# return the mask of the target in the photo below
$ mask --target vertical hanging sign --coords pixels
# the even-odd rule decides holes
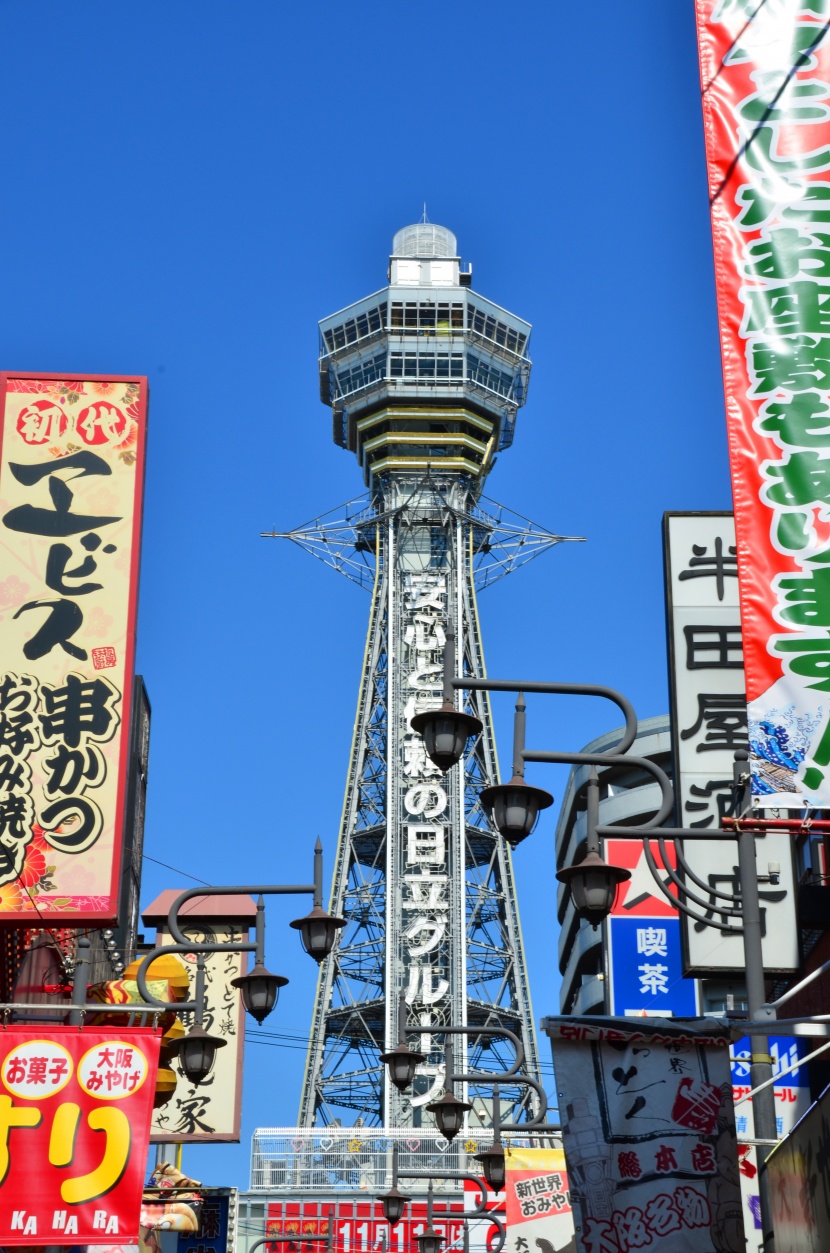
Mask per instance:
[[[578,1253],[623,1253],[646,1248],[652,1253],[717,1253],[744,1248],[736,1137],[729,1076],[728,1029],[713,1019],[597,1019],[572,1017],[543,1019],[542,1025],[551,1039],[557,1086],[562,1102],[562,1131]]]
[[[404,571],[400,579],[401,659],[403,674],[403,705],[400,726],[401,865],[400,961],[407,981],[404,988],[407,1005],[423,1026],[428,1027],[448,1022],[451,997],[451,905],[452,833],[450,796],[441,773],[426,754],[422,738],[409,727],[413,715],[440,704],[446,625],[450,615],[447,576],[442,570]],[[411,1100],[413,1107],[424,1106],[442,1090],[443,1068],[432,1059],[418,1065]],[[424,1036],[424,1053],[432,1051],[431,1037]]]
[[[564,1152],[561,1148],[518,1148],[510,1146],[505,1149],[506,1181],[506,1247],[509,1253],[528,1253],[533,1248],[554,1253],[575,1253],[576,1248],[573,1217]]]
[[[0,919],[35,926],[62,922],[99,924],[116,920],[129,748],[147,397],[146,378],[76,377],[0,373],[0,823]]]
[[[696,912],[713,924],[730,924],[729,903],[723,898],[739,889],[736,843],[717,834],[725,818],[733,816],[733,768],[735,750],[747,750],[748,737],[734,523],[730,514],[712,513],[665,513],[663,525],[674,782],[680,825],[714,833],[711,841],[687,841],[682,845],[683,873]],[[758,838],[758,868],[766,875],[770,864],[779,866],[775,881],[761,885],[761,916],[765,968],[772,973],[796,970],[800,962],[791,836],[785,832],[770,832]],[[682,914],[684,974],[739,976],[744,968],[743,940],[739,933],[726,934]],[[773,791],[782,771],[767,748],[758,748],[756,784]]]
[[[696,0],[704,121],[729,443],[734,497],[753,788],[766,807],[830,806],[830,45],[828,0]],[[775,763],[774,786],[770,786],[769,761]]]

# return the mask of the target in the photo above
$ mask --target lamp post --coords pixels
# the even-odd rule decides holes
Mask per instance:
[[[514,1061],[508,1069],[498,1072],[455,1073],[452,1043],[450,1039],[445,1040],[445,1075],[443,1095],[425,1107],[434,1115],[439,1132],[450,1141],[462,1130],[464,1115],[473,1106],[455,1097],[454,1083],[469,1083],[486,1086],[509,1082],[529,1086],[539,1098],[539,1108],[535,1116],[525,1123],[501,1124],[501,1129],[511,1131],[560,1131],[559,1127],[543,1123],[547,1113],[547,1095],[538,1081],[518,1073],[524,1060],[524,1050],[520,1039],[510,1029],[493,1025],[483,1026],[465,1026],[452,1024],[433,1027],[418,1025],[417,1030],[420,1034],[448,1036],[457,1035],[498,1035],[510,1041],[515,1049]],[[425,1059],[423,1054],[409,1050],[406,1041],[406,996],[401,992],[398,999],[398,1044],[395,1049],[381,1055],[397,1087],[402,1091],[412,1083],[418,1063]]]
[[[504,1147],[501,1140],[501,1129],[499,1084],[493,1083],[493,1142],[491,1146],[475,1155],[475,1159],[481,1163],[484,1177],[488,1185],[494,1193],[502,1192],[506,1181],[506,1161]]]
[[[433,1225],[433,1181],[450,1180],[474,1182],[480,1192],[480,1198],[476,1206],[465,1214],[466,1219],[485,1216],[497,1227],[499,1243],[491,1249],[489,1253],[502,1253],[506,1237],[505,1228],[498,1215],[487,1211],[487,1188],[479,1177],[471,1173],[447,1171],[436,1172],[422,1171],[399,1171],[399,1147],[395,1143],[392,1150],[392,1172],[391,1187],[388,1193],[378,1194],[387,1220],[392,1226],[402,1218],[407,1204],[412,1198],[400,1192],[397,1185],[400,1179],[425,1179],[429,1181],[428,1198],[427,1227],[422,1236],[416,1236],[420,1253],[440,1253],[442,1238]],[[428,1240],[426,1246],[421,1243],[425,1236]]]
[[[322,848],[319,838],[315,845],[313,883],[296,885],[206,886],[187,890],[175,899],[169,910],[167,924],[175,943],[158,946],[143,958],[136,972],[136,983],[146,1005],[154,1009],[194,1014],[194,1026],[178,1043],[178,1055],[185,1074],[194,1085],[203,1082],[211,1072],[217,1049],[227,1042],[220,1037],[211,1035],[202,1028],[205,1001],[204,964],[206,954],[221,952],[254,952],[254,965],[250,972],[233,980],[232,985],[240,988],[244,1007],[260,1024],[275,1006],[280,988],[289,982],[286,978],[268,971],[264,963],[264,940],[265,934],[264,895],[313,895],[313,905],[310,913],[289,924],[300,932],[304,949],[320,963],[334,947],[338,930],[345,925],[345,920],[328,915],[322,908]],[[222,943],[196,942],[187,938],[180,929],[179,913],[188,900],[195,897],[252,895],[258,896],[254,942]],[[147,982],[150,967],[155,958],[168,953],[197,954],[195,1000],[177,1003],[161,1001],[150,993]]]
[[[660,890],[676,908],[696,921],[725,933],[742,933],[744,946],[749,1024],[756,1029],[775,1022],[775,1009],[766,1003],[755,837],[751,824],[739,822],[749,808],[747,753],[736,754],[735,786],[741,797],[734,831],[663,826],[675,810],[672,782],[656,763],[629,753],[637,734],[637,719],[632,705],[621,693],[607,687],[454,677],[454,641],[449,634],[444,667],[444,693],[455,690],[504,691],[518,694],[514,727],[514,778],[500,788],[483,789],[482,803],[489,806],[496,827],[513,845],[533,828],[540,805],[532,795],[521,791],[523,776],[517,779],[516,763],[528,761],[588,766],[586,855],[581,863],[560,869],[556,877],[569,888],[577,914],[595,927],[610,913],[618,883],[631,877],[629,871],[606,864],[600,855],[600,838],[637,839],[642,841],[645,859]],[[623,711],[626,727],[616,752],[579,753],[526,750],[524,692],[601,696],[614,702]],[[604,766],[635,765],[653,776],[661,788],[661,804],[653,818],[635,828],[600,823],[597,766]],[[710,839],[714,837],[738,839],[740,893],[731,894],[713,890],[695,875],[675,842],[675,854],[685,880],[670,866],[664,840]],[[757,1139],[774,1143],[777,1134],[772,1083],[772,1063],[766,1036],[753,1033],[751,1083],[758,1092],[752,1108]],[[773,1234],[765,1171],[761,1170],[759,1189],[765,1250],[772,1253]],[[678,892],[676,897],[662,881],[649,843],[656,838],[666,873]],[[723,921],[715,920],[707,900],[700,898],[697,888],[722,901],[717,910]],[[418,715],[429,753],[427,732],[438,711]],[[757,1153],[762,1165],[770,1146],[761,1144]],[[697,913],[693,905],[703,907],[705,914]],[[436,764],[446,771],[445,758]],[[463,745],[454,760],[461,760]]]

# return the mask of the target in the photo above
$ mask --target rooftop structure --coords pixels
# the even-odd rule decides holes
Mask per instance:
[[[444,227],[419,222],[396,233],[389,265],[389,285],[320,322],[320,398],[332,408],[334,441],[357,454],[367,485],[391,471],[425,470],[429,465],[468,476],[472,483],[483,482],[496,452],[512,444],[517,410],[525,403],[530,371],[528,348],[531,325],[471,290],[471,271],[462,271],[454,235]]]

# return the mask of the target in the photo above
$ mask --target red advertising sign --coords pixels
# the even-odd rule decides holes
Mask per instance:
[[[345,1200],[334,1203],[311,1201],[287,1201],[269,1204],[266,1235],[284,1234],[297,1236],[296,1243],[282,1242],[266,1247],[266,1253],[283,1253],[287,1246],[290,1253],[319,1253],[322,1244],[305,1242],[302,1237],[327,1235],[330,1221],[334,1223],[334,1248],[337,1253],[370,1253],[385,1248],[390,1253],[417,1253],[418,1249],[415,1239],[426,1227],[427,1205],[425,1200],[413,1200],[407,1207],[405,1216],[391,1228],[384,1217],[381,1203],[373,1200],[362,1202]],[[435,1200],[433,1225],[441,1235],[446,1247],[460,1248],[463,1237],[464,1217],[463,1202],[444,1203],[439,1194]]]
[[[631,878],[619,885],[611,912],[612,916],[677,917],[677,912],[657,885],[649,868],[643,845],[640,841],[610,839],[605,841],[605,856],[609,863],[631,870]],[[649,848],[659,872],[664,872],[664,865],[658,841],[649,841]],[[673,845],[667,843],[666,850],[672,871],[676,869],[676,858]],[[678,891],[666,873],[661,873],[661,879],[674,897]]]
[[[146,378],[85,377],[0,373],[0,736],[0,920],[34,927],[64,922],[102,924],[116,919],[129,755],[147,396]]]
[[[753,790],[766,807],[830,806],[830,45],[827,0],[696,0],[705,134],[739,572]]]
[[[101,1030],[13,1025],[0,1031],[0,1246],[35,1245],[117,1244],[137,1237],[161,1033],[149,1027]]]

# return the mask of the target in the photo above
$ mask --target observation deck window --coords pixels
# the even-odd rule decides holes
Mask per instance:
[[[413,352],[391,352],[390,357],[390,374],[392,378],[443,380],[456,379],[460,381],[463,377],[463,353],[458,353]]]
[[[502,396],[511,398],[514,396],[516,381],[512,375],[496,368],[493,363],[484,358],[480,358],[469,352],[467,356],[468,368],[468,378],[489,390]]]
[[[419,331],[429,334],[450,334],[453,330],[464,331],[464,304],[460,302],[400,302],[392,301],[391,306],[390,326],[392,330]]]
[[[468,308],[468,329],[473,331],[519,355],[523,355],[527,341],[527,336],[499,320],[491,314],[469,303]]]
[[[386,353],[382,352],[371,358],[366,358],[345,369],[337,371],[336,375],[338,392],[342,396],[353,393],[384,378],[386,373]]]
[[[483,458],[480,452],[463,445],[432,443],[417,444],[413,443],[396,444],[390,443],[374,454],[383,458],[391,457],[412,458],[464,458],[477,464],[481,464]]]
[[[387,310],[387,302],[382,302],[378,306],[362,311],[342,324],[325,330],[323,336],[327,348],[330,353],[385,329]]]

